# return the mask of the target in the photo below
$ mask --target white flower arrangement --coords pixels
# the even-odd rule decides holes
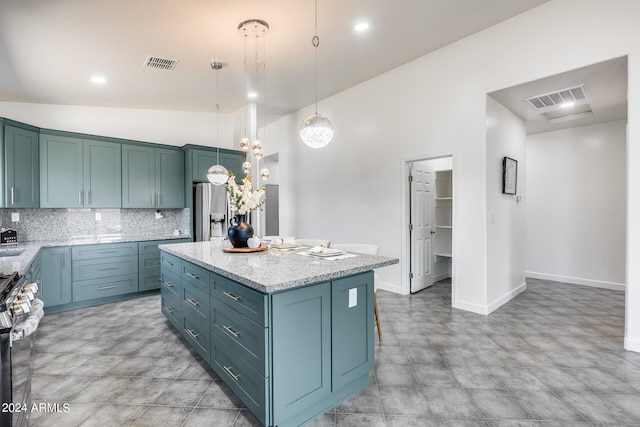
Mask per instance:
[[[247,175],[243,180],[241,185],[236,184],[234,175],[230,174],[227,188],[230,198],[230,204],[232,212],[236,215],[245,215],[250,211],[262,207],[265,201],[263,197],[265,193],[265,186],[255,190],[252,190],[252,186],[251,175]]]

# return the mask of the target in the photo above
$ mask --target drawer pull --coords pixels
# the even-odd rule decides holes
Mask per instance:
[[[165,261],[165,262],[170,265],[173,266],[174,264],[174,263],[168,260]]]
[[[106,286],[96,288],[99,290],[104,290],[116,288],[118,287],[115,285],[110,285],[112,286]]]
[[[197,301],[190,298],[187,298],[187,301],[192,304],[192,305],[196,307],[200,307],[200,303]]]
[[[96,252],[99,253],[104,254],[107,253],[115,253],[118,251],[112,250],[100,250]]]
[[[174,284],[171,282],[165,281],[164,283],[167,287],[172,288],[174,287]]]
[[[165,307],[165,309],[169,314],[173,314],[176,312],[170,307]]]
[[[232,367],[228,367],[223,365],[224,370],[236,381],[239,381],[240,374],[234,374],[231,369],[232,369]]]
[[[197,339],[201,335],[197,333],[196,334],[197,330],[192,330],[187,328],[186,331],[192,338]]]
[[[98,267],[97,270],[110,270],[115,269],[118,267],[112,266],[106,266],[104,267]]]
[[[235,296],[229,292],[223,292],[224,295],[230,298],[235,301],[239,301],[240,298]]]
[[[201,278],[197,275],[192,273],[187,273],[188,276],[194,279],[198,280]]]
[[[230,326],[223,325],[223,327],[224,329],[235,337],[239,337],[240,333],[238,332],[233,331]]]

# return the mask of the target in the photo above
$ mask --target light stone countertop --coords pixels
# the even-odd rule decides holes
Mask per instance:
[[[25,273],[39,252],[41,248],[72,246],[93,244],[112,243],[147,241],[158,240],[187,239],[191,238],[189,234],[184,234],[176,235],[172,234],[146,235],[121,235],[111,234],[109,235],[82,236],[66,240],[58,240],[25,242],[9,245],[0,245],[0,250],[7,248],[24,249],[24,252],[16,256],[0,257],[0,273],[7,274],[18,270],[21,275]]]
[[[194,242],[165,245],[160,245],[161,250],[202,267],[264,293],[270,293],[347,276],[358,273],[398,263],[399,259],[389,257],[373,255],[359,254],[355,257],[337,260],[328,260],[307,256],[299,255],[304,249],[292,251],[279,251],[275,249],[269,249],[265,251],[248,253],[229,253],[223,252],[222,248],[209,242]]]

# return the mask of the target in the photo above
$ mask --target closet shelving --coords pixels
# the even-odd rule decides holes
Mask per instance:
[[[435,225],[436,230],[435,239],[435,255],[441,257],[452,258],[452,204],[453,200],[452,195],[452,170],[441,170],[436,172]]]

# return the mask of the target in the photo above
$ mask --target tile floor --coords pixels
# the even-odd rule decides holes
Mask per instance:
[[[640,354],[622,350],[625,293],[535,280],[529,280],[528,290],[487,317],[450,308],[450,283],[439,283],[413,296],[401,296],[379,290],[378,297],[383,329],[383,343],[376,346],[376,366],[367,389],[313,422],[313,426],[559,426],[640,425]],[[207,369],[163,318],[159,310],[159,295],[135,300],[44,316],[37,340],[33,389],[33,402],[68,403],[68,412],[33,413],[32,426],[58,427],[87,426],[243,426],[259,424],[211,370]]]

